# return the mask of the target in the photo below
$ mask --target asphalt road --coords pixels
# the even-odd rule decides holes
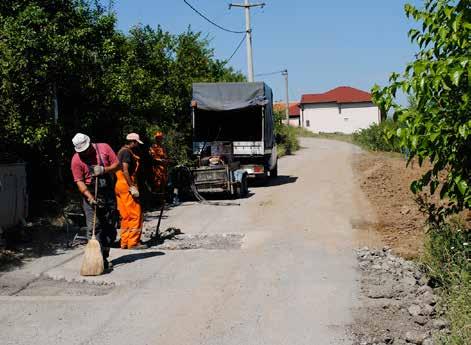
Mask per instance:
[[[353,249],[361,245],[362,239],[352,225],[373,218],[369,207],[355,183],[350,163],[359,149],[346,143],[306,138],[302,143],[304,148],[295,155],[284,158],[279,163],[279,178],[266,186],[252,187],[250,197],[241,201],[241,206],[217,206],[188,203],[168,211],[161,228],[177,227],[187,234],[216,234],[235,233],[244,235],[240,248],[216,249],[128,251],[113,250],[115,269],[111,274],[85,280],[97,284],[113,284],[111,290],[95,294],[92,287],[76,294],[78,288],[67,290],[49,287],[43,282],[26,294],[0,297],[0,344],[111,344],[116,345],[165,344],[252,345],[351,344],[347,327],[352,321],[352,310],[357,302],[358,276]],[[79,250],[40,259],[15,272],[3,276],[4,280],[37,275],[73,282],[83,280],[78,275],[81,260]]]

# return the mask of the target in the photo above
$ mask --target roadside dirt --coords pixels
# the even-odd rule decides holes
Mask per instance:
[[[410,189],[411,182],[419,177],[426,169],[413,163],[407,168],[404,158],[396,154],[365,152],[356,156],[353,165],[357,181],[377,215],[377,223],[365,225],[371,227],[380,236],[381,242],[392,248],[393,252],[404,258],[415,258],[421,253],[423,241],[425,216],[420,212]]]

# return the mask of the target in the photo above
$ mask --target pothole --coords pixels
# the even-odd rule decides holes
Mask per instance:
[[[225,233],[223,234],[179,234],[161,244],[158,245],[154,248],[165,250],[175,250],[198,249],[228,250],[235,249],[240,249],[245,235],[238,233]]]
[[[17,282],[11,281],[11,284],[1,284],[0,289],[0,295],[7,296],[85,296],[103,296],[111,293],[115,286],[110,284],[100,285],[81,282],[71,282],[63,280],[56,280],[41,276],[41,277],[33,279],[23,285],[19,286]]]

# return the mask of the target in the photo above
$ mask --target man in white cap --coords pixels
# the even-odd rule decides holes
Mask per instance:
[[[138,146],[144,144],[137,133],[131,133],[126,136],[126,144],[122,147],[118,153],[118,157],[120,168],[116,173],[117,179],[115,190],[118,208],[120,215],[120,224],[121,234],[120,245],[122,249],[138,249],[145,247],[139,243],[141,235],[143,218],[141,205],[139,199],[139,192],[137,175],[140,167],[140,158],[137,154]]]
[[[107,259],[109,255],[110,246],[116,240],[116,231],[118,216],[116,209],[116,201],[114,193],[114,173],[119,167],[119,163],[116,155],[110,146],[105,143],[91,143],[90,138],[86,135],[81,133],[77,133],[72,140],[76,152],[72,158],[71,165],[72,174],[77,187],[83,198],[83,207],[86,219],[87,226],[90,233],[92,229],[94,208],[97,204],[96,236],[101,245],[104,261],[105,269],[111,269],[110,264]],[[98,181],[98,200],[96,200],[94,194],[96,181]]]

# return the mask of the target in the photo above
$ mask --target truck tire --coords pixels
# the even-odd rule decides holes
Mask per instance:
[[[242,178],[240,183],[235,187],[235,190],[234,197],[238,199],[244,198],[248,196],[248,183],[247,176],[245,173]]]
[[[276,163],[272,170],[270,170],[270,178],[274,178],[278,177],[278,162],[276,162]]]
[[[249,192],[248,187],[248,180],[247,175],[244,175],[242,179],[241,188],[241,196],[242,198],[246,198],[247,197]]]

